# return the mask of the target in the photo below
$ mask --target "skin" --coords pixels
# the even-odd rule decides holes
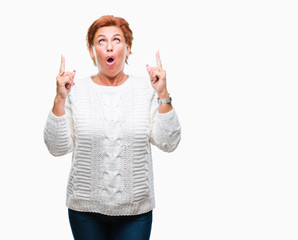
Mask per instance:
[[[61,57],[61,63],[58,76],[56,78],[56,83],[57,87],[55,100],[54,101],[54,105],[52,110],[53,114],[59,117],[64,115],[65,113],[65,101],[68,94],[70,93],[72,86],[74,86],[74,79],[76,71],[70,72],[65,72],[65,59],[63,55]]]
[[[160,58],[159,51],[157,51],[156,56],[156,63],[157,67],[152,67],[148,65],[146,66],[148,74],[149,74],[152,87],[154,88],[158,95],[158,98],[163,99],[169,98],[169,94],[166,87],[166,72],[162,67],[162,63]],[[165,104],[160,104],[159,107],[159,113],[166,113],[172,110],[173,108],[170,102]]]
[[[125,43],[125,39],[121,29],[115,26],[109,26],[107,27],[103,27],[98,29],[95,35],[93,43],[94,47],[89,49],[90,56],[97,64],[98,70],[98,74],[91,78],[95,83],[106,86],[118,86],[124,83],[129,77],[124,73],[125,61],[128,57],[130,53],[130,47]],[[68,94],[70,93],[71,89],[74,85],[75,70],[71,72],[65,72],[65,60],[64,56],[61,56],[61,63],[58,76],[56,77],[57,91],[52,111],[55,116],[63,116],[65,113],[65,101]],[[167,99],[169,96],[166,86],[166,71],[162,68],[162,64],[159,53],[158,51],[156,54],[156,67],[146,66],[150,79],[152,87],[155,89],[160,99]],[[159,113],[166,113],[172,110],[172,104],[168,103],[159,105]],[[112,65],[108,65],[106,61],[108,56],[113,56],[116,62]]]
[[[98,74],[91,79],[96,83],[106,86],[118,86],[127,80],[128,76],[124,74],[125,60],[129,56],[130,52],[130,47],[125,43],[125,39],[121,29],[115,26],[111,26],[107,27],[103,27],[98,29],[94,37],[93,44],[93,48],[89,48],[89,52],[92,59],[96,59],[98,70]],[[106,62],[107,56],[113,56],[115,59],[115,63],[110,67]]]

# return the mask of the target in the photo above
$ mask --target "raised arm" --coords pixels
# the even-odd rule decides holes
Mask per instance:
[[[56,78],[57,87],[57,91],[52,110],[49,114],[47,120],[44,130],[44,140],[47,147],[50,153],[55,156],[61,156],[73,150],[75,143],[75,133],[72,115],[71,106],[69,95],[71,88],[74,84],[73,79],[74,81],[75,71],[71,72],[65,72],[65,60],[64,56],[61,56],[61,63],[60,67],[59,74]]]
[[[167,152],[171,152],[175,150],[180,142],[181,136],[181,129],[179,120],[177,115],[171,103],[167,89],[166,84],[166,71],[162,67],[160,56],[158,51],[156,54],[156,59],[157,67],[151,67],[147,64],[147,70],[150,77],[151,85],[156,91],[152,99],[150,115],[150,142],[162,150]]]
[[[156,56],[156,63],[157,67],[152,67],[148,65],[147,66],[146,65],[148,74],[149,74],[152,87],[154,88],[160,100],[169,99],[169,94],[167,90],[166,83],[166,72],[162,67],[162,63],[160,57],[159,51],[157,51]],[[159,113],[166,113],[172,110],[173,108],[171,102],[167,103],[163,103],[159,105]]]
[[[65,72],[65,58],[62,54],[61,59],[61,63],[58,76],[56,78],[57,91],[56,96],[54,101],[54,105],[52,111],[56,116],[63,116],[65,113],[65,102],[66,98],[70,92],[71,91],[71,87],[74,86],[75,69],[73,72]]]

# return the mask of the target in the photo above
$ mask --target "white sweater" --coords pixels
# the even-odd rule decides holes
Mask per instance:
[[[96,212],[108,215],[136,215],[150,211],[155,207],[151,150],[151,143],[166,152],[171,152],[176,148],[180,140],[181,133],[179,120],[174,109],[167,113],[161,115],[158,111],[157,95],[150,83],[149,79],[130,76],[125,83],[116,87],[98,85],[92,81],[91,77],[76,81],[76,86],[72,88],[71,92],[67,97],[64,116],[58,117],[50,111],[44,130],[44,139],[50,153],[55,156],[60,156],[72,152],[72,164],[68,182],[66,206],[71,209],[78,211]]]

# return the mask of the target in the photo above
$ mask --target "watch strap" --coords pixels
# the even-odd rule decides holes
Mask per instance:
[[[170,97],[166,99],[161,99],[157,98],[158,104],[162,104],[171,103],[172,102],[172,98]]]

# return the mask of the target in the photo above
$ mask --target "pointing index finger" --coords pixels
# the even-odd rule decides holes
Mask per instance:
[[[59,75],[63,74],[65,71],[65,58],[62,54],[61,56],[61,63],[59,73]]]
[[[162,70],[162,65],[159,52],[158,50],[156,54],[156,59],[157,67],[161,68]]]

